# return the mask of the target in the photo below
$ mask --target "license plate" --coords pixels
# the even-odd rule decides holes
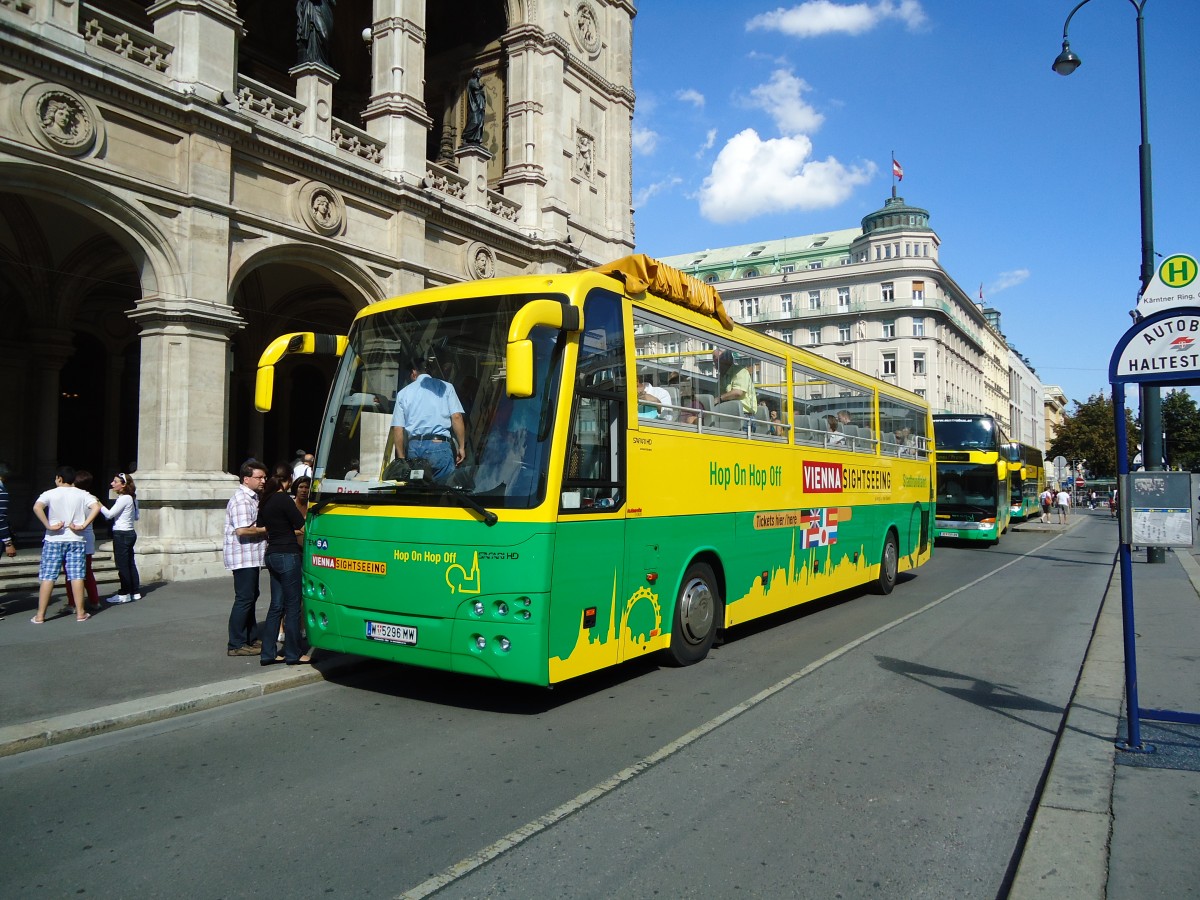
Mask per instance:
[[[953,538],[959,538],[960,534],[955,531],[939,531],[938,535],[942,537]]]
[[[407,645],[417,645],[417,627],[365,621],[366,639]]]

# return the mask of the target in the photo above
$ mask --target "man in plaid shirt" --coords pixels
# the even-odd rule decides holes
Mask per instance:
[[[266,469],[263,463],[250,458],[240,467],[241,484],[227,505],[224,530],[223,565],[233,573],[235,597],[229,620],[227,656],[258,656],[261,648],[260,627],[256,620],[255,609],[259,594],[260,570],[264,561],[266,529],[256,526],[259,498],[266,479]]]

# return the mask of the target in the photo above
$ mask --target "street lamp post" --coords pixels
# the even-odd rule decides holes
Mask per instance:
[[[1141,142],[1139,148],[1141,227],[1141,291],[1145,291],[1154,273],[1154,256],[1151,163],[1151,149],[1148,137],[1148,123],[1144,43],[1144,9],[1148,0],[1129,0],[1136,13]],[[1141,405],[1143,441],[1143,460],[1146,470],[1162,470],[1163,448],[1160,388],[1156,386],[1142,386],[1141,391]],[[1083,0],[1071,10],[1064,24],[1062,50],[1052,65],[1054,71],[1064,76],[1072,74],[1081,64],[1081,59],[1071,51],[1068,38],[1069,23],[1076,12],[1092,0]],[[1152,547],[1147,549],[1147,561],[1151,563],[1165,563],[1165,549]]]

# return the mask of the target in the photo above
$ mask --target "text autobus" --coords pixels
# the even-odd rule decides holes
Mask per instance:
[[[1007,529],[1010,521],[1010,486],[1007,460],[1002,448],[1009,442],[995,417],[984,414],[935,414],[934,423],[937,469],[936,537],[983,541],[995,544]]]
[[[308,638],[315,647],[456,672],[547,685],[660,650],[675,665],[705,657],[718,630],[862,584],[889,593],[901,572],[928,561],[932,546],[933,484],[930,413],[921,398],[730,322],[712,288],[644,257],[630,257],[602,270],[475,281],[427,290],[363,308],[345,339],[285,334],[262,355],[256,404],[269,408],[272,365],[289,352],[316,352],[322,344],[342,356],[322,423],[305,539],[302,586]],[[466,461],[441,483],[418,461],[393,461],[392,404],[408,375],[401,361],[415,354],[426,360],[431,374],[454,385],[465,409]],[[750,375],[759,405],[721,398],[723,383]],[[666,402],[638,405],[638,381],[652,382]]]

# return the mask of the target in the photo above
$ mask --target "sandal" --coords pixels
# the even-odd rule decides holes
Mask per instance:
[[[86,621],[91,618],[91,613],[85,613],[83,617],[76,617],[76,622],[82,622]]]
[[[40,619],[35,616],[30,619],[31,624],[44,624],[46,620]]]

